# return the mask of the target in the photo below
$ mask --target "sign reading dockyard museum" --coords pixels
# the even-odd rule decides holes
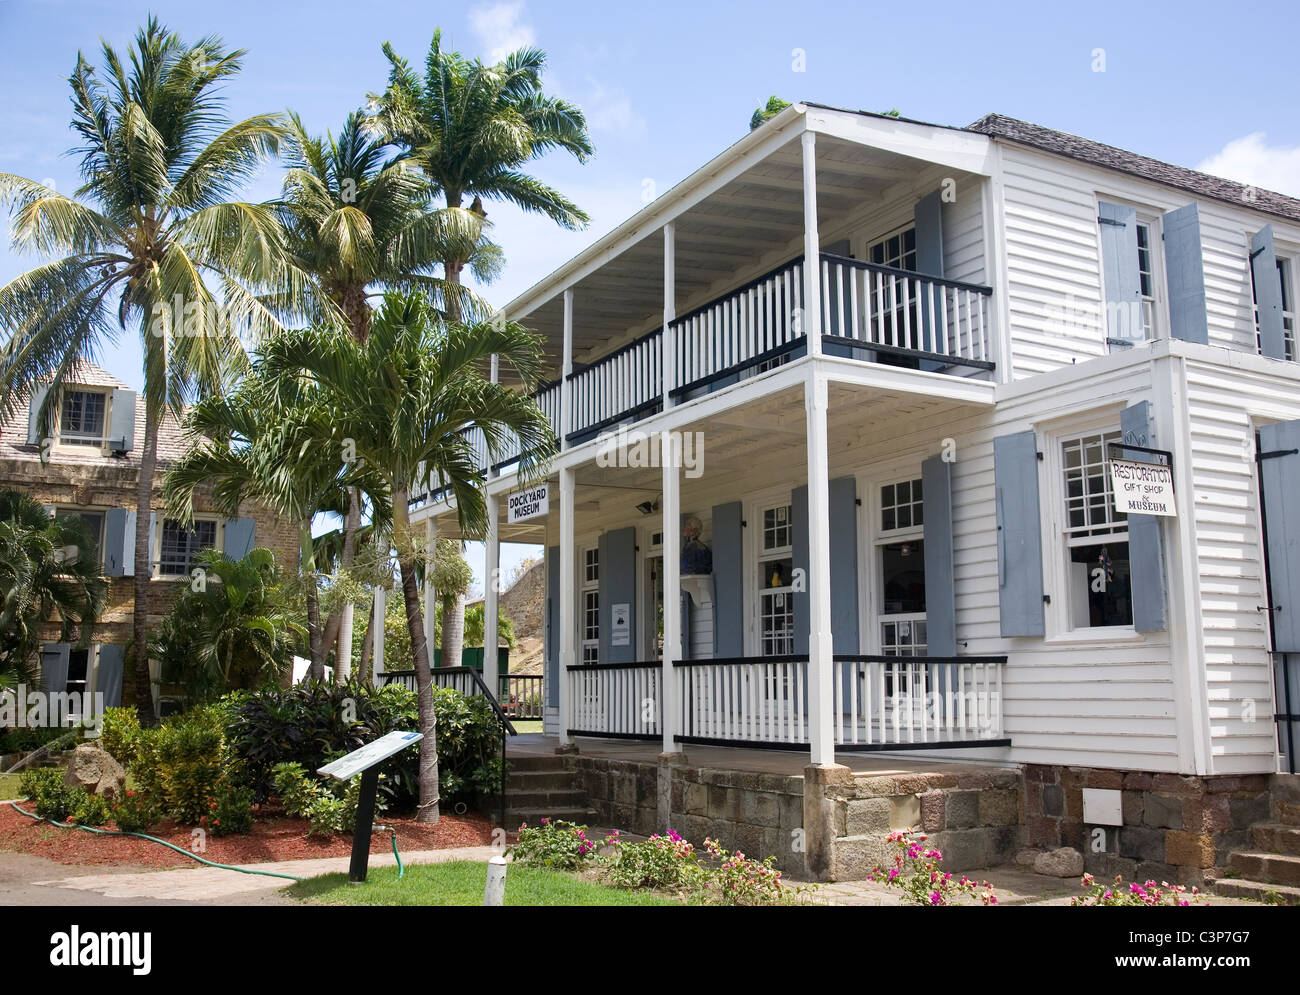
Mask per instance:
[[[1110,462],[1112,485],[1116,510],[1128,514],[1141,514],[1161,516],[1177,516],[1171,467],[1152,463],[1138,462],[1112,458]]]
[[[533,487],[509,494],[507,498],[508,524],[515,523],[546,515],[549,510],[549,486],[544,483]]]

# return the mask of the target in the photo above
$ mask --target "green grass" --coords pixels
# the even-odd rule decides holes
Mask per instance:
[[[395,866],[371,869],[365,884],[351,885],[343,873],[325,875],[289,886],[284,893],[312,904],[368,906],[482,906],[486,880],[486,863],[454,860],[446,863],[408,866],[404,877],[399,880]],[[565,872],[526,867],[511,863],[507,871],[505,904],[511,906],[659,906],[680,904],[649,892],[609,888]]]
[[[21,797],[21,793],[19,787],[19,774],[0,774],[0,800],[6,800],[17,799]]]
[[[543,733],[543,724],[542,720],[512,720],[512,724],[518,734],[531,733]]]

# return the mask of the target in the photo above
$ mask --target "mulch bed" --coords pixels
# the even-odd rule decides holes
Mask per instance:
[[[170,849],[139,838],[99,835],[79,829],[64,829],[22,815],[6,803],[0,805],[0,851],[17,851],[72,865],[107,865],[155,868],[202,865]],[[249,834],[217,837],[208,833],[205,850],[198,855],[210,861],[227,864],[242,864],[314,858],[345,857],[351,853],[351,835],[342,835],[321,839],[307,836],[309,821],[280,816],[271,811],[266,818],[258,818]],[[429,825],[387,816],[375,820],[396,830],[399,852],[492,845],[493,824],[477,812],[464,815],[443,814],[437,824]],[[195,841],[192,828],[165,821],[149,834],[189,850]],[[371,841],[371,853],[392,853],[389,833],[377,831]],[[32,811],[31,805],[20,803],[25,810]],[[104,829],[116,828],[110,823]]]

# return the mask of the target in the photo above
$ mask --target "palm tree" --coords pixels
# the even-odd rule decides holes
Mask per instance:
[[[308,377],[315,381],[340,419],[336,431],[355,440],[357,458],[384,480],[381,488],[367,483],[373,505],[391,509],[393,544],[397,554],[417,685],[421,731],[418,820],[437,821],[438,780],[433,690],[416,567],[432,555],[412,527],[408,510],[411,484],[425,471],[434,487],[444,488],[455,497],[461,528],[468,536],[486,533],[486,507],[477,457],[465,433],[467,429],[481,429],[491,459],[502,458],[509,439],[518,439],[521,475],[527,478],[549,459],[555,446],[549,423],[529,396],[483,376],[486,359],[495,353],[529,390],[538,381],[542,362],[541,344],[531,332],[514,322],[487,322],[471,325],[446,321],[420,294],[387,294],[364,343],[327,327],[286,334],[267,344],[262,354],[268,377]]]
[[[565,196],[521,169],[554,148],[567,151],[583,163],[594,152],[583,112],[577,106],[541,91],[546,54],[537,48],[518,49],[496,64],[488,65],[442,48],[440,30],[435,30],[421,77],[386,42],[382,49],[391,66],[385,93],[373,96],[371,127],[419,166],[443,197],[448,210],[458,217],[485,219],[483,200],[508,201],[526,212],[544,214],[565,229],[586,228],[589,216]],[[452,665],[459,660],[464,621],[464,594],[458,595],[443,631],[443,659]],[[459,286],[468,257],[454,250],[442,258],[445,280]],[[448,297],[452,319],[461,317],[457,297]]]
[[[547,56],[540,49],[526,48],[514,52],[493,66],[442,49],[440,31],[434,32],[422,78],[386,42],[382,49],[391,66],[386,91],[370,98],[375,110],[370,125],[420,167],[444,198],[447,209],[483,219],[482,200],[505,200],[528,212],[545,214],[566,230],[585,228],[589,216],[563,195],[520,169],[552,149],[563,149],[583,162],[594,153],[583,113],[577,106],[542,92],[541,79]],[[442,258],[446,281],[458,284],[469,256],[455,251]],[[466,198],[473,198],[468,210],[463,206]]]
[[[105,605],[106,583],[99,575],[99,559],[94,540],[81,518],[52,518],[38,502],[15,491],[0,491],[0,687],[33,682],[34,670],[32,664],[49,624],[57,618],[60,628],[59,641],[89,641],[92,626]]]
[[[55,257],[0,288],[0,325],[13,333],[0,352],[0,418],[9,418],[42,382],[51,386],[37,414],[43,433],[60,390],[74,364],[128,332],[140,335],[144,354],[145,430],[139,465],[136,518],[133,634],[137,648],[147,644],[150,506],[157,461],[158,430],[166,406],[178,413],[193,393],[213,391],[245,360],[238,333],[264,334],[280,326],[257,290],[278,287],[280,304],[291,309],[301,290],[299,277],[285,255],[280,225],[271,207],[227,200],[275,150],[286,128],[278,115],[262,114],[231,125],[221,108],[220,86],[240,71],[242,55],[211,35],[190,46],[151,18],[138,32],[125,61],[107,42],[102,45],[103,74],[80,53],[70,79],[83,184],[71,198],[21,176],[0,173],[0,195],[13,209],[12,247]],[[141,708],[142,720],[150,723],[148,655],[141,650],[124,681],[124,700]],[[220,305],[207,282],[219,289]]]
[[[320,324],[340,314],[353,338],[364,342],[371,322],[371,297],[382,288],[422,290],[447,306],[481,308],[477,298],[459,285],[434,274],[448,254],[469,259],[477,277],[492,279],[500,260],[499,248],[485,238],[482,219],[466,213],[436,209],[431,183],[411,164],[385,158],[386,144],[365,134],[360,114],[350,114],[338,136],[312,137],[296,115],[290,115],[284,157],[289,167],[277,213],[288,234],[288,243],[295,265],[309,275],[310,317]],[[356,553],[356,535],[361,519],[360,501],[344,502],[341,569],[351,569]],[[328,651],[340,632],[342,612],[331,612],[319,643]]]
[[[330,645],[320,619],[317,542],[311,533],[314,516],[321,512],[345,513],[350,506],[349,482],[366,479],[367,467],[344,462],[342,435],[335,429],[336,418],[321,390],[306,379],[283,378],[272,383],[255,363],[251,372],[229,393],[207,397],[186,410],[186,453],[170,466],[164,480],[164,493],[169,513],[184,522],[193,519],[195,493],[201,487],[208,489],[216,511],[234,516],[243,502],[253,499],[285,518],[299,523],[300,567],[303,584],[313,679],[321,680]]]

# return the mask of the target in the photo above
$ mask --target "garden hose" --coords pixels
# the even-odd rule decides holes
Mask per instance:
[[[49,818],[44,818],[22,809],[16,801],[10,801],[11,807],[23,815],[39,821],[45,821],[59,828],[70,829],[80,829],[97,834],[104,835],[136,837],[163,845],[198,862],[207,866],[250,874],[286,879],[297,882],[306,879],[291,875],[257,870],[238,866],[222,864],[208,860],[169,842],[143,833],[105,830],[73,823],[61,823]],[[396,854],[396,844],[394,835],[394,851]]]
[[[392,827],[381,825],[374,828],[381,830],[387,830],[390,834],[390,840],[397,866],[399,880],[404,876],[404,866],[398,851],[396,830]]]

